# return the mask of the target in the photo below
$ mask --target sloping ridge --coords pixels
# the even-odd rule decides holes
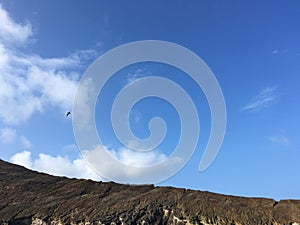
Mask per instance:
[[[151,185],[126,185],[109,182],[96,182],[80,179],[70,179],[63,177],[57,177],[28,170],[23,167],[11,164],[0,160],[0,224],[14,225],[18,224],[22,225],[33,224],[37,225],[74,224],[155,224],[197,224],[201,225],[214,224],[222,225],[227,224],[251,224],[255,225],[264,224],[273,225],[277,224],[292,225],[300,225],[300,200],[284,200],[277,202],[271,199],[261,198],[248,198],[231,196],[199,191],[168,187],[155,187]]]

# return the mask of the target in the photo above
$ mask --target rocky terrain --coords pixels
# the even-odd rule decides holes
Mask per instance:
[[[198,191],[167,187],[155,187],[151,185],[124,185],[111,182],[95,182],[88,180],[82,180],[51,176],[46,174],[31,171],[23,167],[11,164],[0,160],[0,225],[27,225],[32,224],[36,225],[81,224],[109,224],[113,225],[138,224],[176,225],[187,224],[193,224],[206,225],[211,224],[226,225],[250,224],[257,225],[261,224],[268,225],[300,225],[300,200],[284,200],[277,202],[271,199],[237,197]]]

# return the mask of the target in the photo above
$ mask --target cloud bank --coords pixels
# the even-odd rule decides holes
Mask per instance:
[[[15,164],[17,164],[26,167],[26,168],[58,176],[66,176],[72,178],[81,178],[90,179],[98,181],[103,179],[98,175],[86,164],[84,160],[79,158],[72,161],[66,157],[58,156],[54,157],[44,153],[40,153],[36,159],[33,159],[30,151],[25,151],[17,153],[11,157],[10,161]]]
[[[41,153],[34,159],[30,151],[26,150],[15,154],[9,159],[12,163],[20,165],[32,170],[43,172],[53,175],[60,176],[64,176],[72,178],[78,178],[91,179],[97,181],[105,181],[106,179],[93,170],[83,158],[79,157],[71,161],[67,156],[64,157],[59,155],[57,156],[52,156],[47,154]],[[112,156],[121,162],[127,165],[134,166],[145,166],[154,164],[166,159],[167,156],[157,151],[154,151],[145,153],[133,151],[125,148],[122,148],[117,151],[113,150],[107,150],[105,146],[101,146],[101,148],[110,152]],[[131,179],[132,174],[128,171],[121,171],[117,168],[113,168],[110,164],[105,162],[100,159],[95,159],[94,155],[92,155],[94,160],[99,163],[103,166],[104,170],[108,172],[114,176]],[[140,176],[144,176],[141,173]]]

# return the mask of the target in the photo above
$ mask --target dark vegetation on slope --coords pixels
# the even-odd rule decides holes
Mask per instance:
[[[277,202],[271,199],[261,198],[250,198],[230,196],[206,192],[168,187],[155,187],[151,185],[126,185],[109,182],[94,182],[89,180],[64,178],[31,171],[23,167],[11,164],[0,160],[0,224],[65,224],[120,224],[256,224],[300,224],[300,200],[284,200]]]

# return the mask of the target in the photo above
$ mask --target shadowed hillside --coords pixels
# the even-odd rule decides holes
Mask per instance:
[[[300,224],[300,200],[285,200],[277,202],[271,199],[237,197],[184,189],[168,187],[155,187],[151,185],[138,186],[117,184],[112,182],[95,182],[88,180],[69,179],[62,177],[57,177],[31,171],[20,166],[14,165],[0,160],[0,224],[32,224],[39,225],[52,224],[124,224],[199,224],[203,225],[210,224],[216,224],[220,225],[227,224],[251,224],[255,225],[264,224],[273,225],[278,224],[293,225]]]

